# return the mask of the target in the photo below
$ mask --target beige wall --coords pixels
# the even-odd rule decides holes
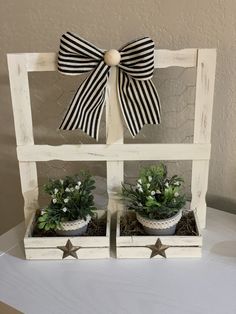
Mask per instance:
[[[209,205],[226,210],[236,211],[236,107],[236,91],[235,87],[236,75],[236,2],[232,0],[132,0],[69,0],[65,1],[47,0],[0,0],[0,54],[0,93],[1,97],[0,132],[1,153],[0,158],[1,197],[0,206],[1,217],[0,222],[0,234],[23,219],[23,203],[20,191],[20,183],[15,151],[15,142],[6,59],[6,52],[40,52],[57,51],[59,38],[62,33],[69,30],[77,33],[103,48],[118,47],[130,40],[143,35],[151,36],[159,48],[177,49],[191,47],[216,47],[218,51],[212,138],[212,155],[208,195]],[[137,140],[177,141],[187,142],[192,140],[192,123],[194,91],[193,73],[186,71],[171,71],[155,73],[154,80],[158,87],[162,101],[163,115],[163,125],[155,129],[145,128]],[[60,134],[56,129],[68,102],[80,79],[62,77],[56,73],[48,73],[43,76],[36,74],[30,76],[36,143],[54,143],[86,141],[91,141],[80,134]],[[54,162],[39,166],[40,174],[40,185],[47,174],[60,175],[76,171],[81,164],[70,166],[65,163]],[[186,178],[188,191],[191,164],[176,163],[169,166],[176,172],[176,165]],[[93,163],[92,168],[94,174],[104,174],[106,165]],[[138,166],[127,166],[126,175],[130,177]],[[105,140],[103,131],[101,141]],[[183,86],[188,81],[187,89]]]

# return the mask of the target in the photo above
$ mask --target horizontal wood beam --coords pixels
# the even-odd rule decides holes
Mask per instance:
[[[162,49],[156,49],[154,53],[154,68],[164,68],[177,66],[180,67],[196,67],[197,61],[197,49],[168,50]],[[54,71],[58,70],[57,69],[57,53],[25,53],[7,54],[10,56],[14,56],[16,59],[19,55],[20,58],[24,57],[26,60],[26,67],[28,72]]]
[[[210,157],[210,144],[84,144],[80,145],[63,145],[59,146],[41,145],[26,145],[17,147],[17,154],[19,161],[48,161],[52,160],[73,161],[104,161],[137,160],[208,160]]]
[[[196,49],[192,49],[172,50],[166,50],[162,49],[164,50],[155,50],[154,59],[154,67],[157,68],[178,67],[182,67],[187,68],[196,67],[197,63],[197,54],[198,50]]]

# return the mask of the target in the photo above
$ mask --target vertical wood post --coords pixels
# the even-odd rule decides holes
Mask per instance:
[[[110,74],[106,91],[106,144],[123,144],[123,128],[121,114],[120,106],[118,102],[117,87],[117,67],[111,67]],[[113,213],[117,210],[120,205],[116,194],[120,191],[121,182],[123,182],[124,178],[124,161],[107,161],[107,188],[109,199],[108,205],[108,209]]]
[[[194,131],[194,143],[206,143],[210,144],[211,138],[212,111],[213,107],[214,85],[215,79],[216,57],[216,49],[198,49],[197,74],[196,89],[195,108]],[[193,160],[192,167],[192,181],[191,188],[192,194],[191,209],[196,209],[201,228],[205,228],[206,224],[206,195],[208,184],[209,160],[203,161],[197,160]]]
[[[15,55],[8,54],[8,64],[10,83],[12,104],[13,108],[14,121],[17,145],[34,145],[32,120],[30,98],[28,76],[26,65],[27,65],[25,54],[13,54]],[[24,212],[26,225],[31,215],[38,207],[38,185],[36,163],[34,162],[19,162],[19,166],[22,192],[24,199]]]

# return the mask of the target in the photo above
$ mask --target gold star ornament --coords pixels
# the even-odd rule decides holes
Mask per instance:
[[[157,255],[160,255],[164,257],[165,259],[166,257],[165,249],[166,250],[171,246],[164,245],[162,244],[160,239],[158,238],[155,244],[156,245],[147,245],[146,247],[150,249],[151,249],[152,253],[151,252],[150,258],[152,258]]]
[[[57,246],[57,248],[63,251],[63,254],[62,259],[67,258],[65,257],[71,256],[77,259],[78,259],[78,257],[76,251],[77,251],[82,247],[77,246],[73,246],[70,240],[68,240],[65,246]]]

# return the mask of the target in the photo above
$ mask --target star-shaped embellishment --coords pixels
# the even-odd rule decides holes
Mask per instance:
[[[145,246],[152,250],[152,252],[150,256],[150,258],[152,258],[157,255],[160,255],[164,257],[165,259],[166,257],[165,250],[169,248],[171,246],[164,245],[162,244],[160,239],[158,238],[155,244],[156,245],[149,245]]]
[[[57,248],[63,251],[63,254],[62,259],[67,258],[65,257],[71,256],[77,259],[78,259],[78,257],[76,251],[80,249],[82,247],[77,246],[73,246],[70,240],[68,240],[65,246],[57,246]]]

